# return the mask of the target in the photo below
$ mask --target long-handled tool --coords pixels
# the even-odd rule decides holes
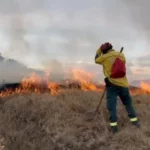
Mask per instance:
[[[100,100],[98,106],[97,106],[95,111],[94,112],[92,111],[88,111],[86,114],[86,119],[85,117],[86,121],[92,121],[95,117],[98,111],[103,99],[106,92],[106,88],[105,86],[104,92],[103,92]]]
[[[101,104],[103,99],[106,92],[106,86],[102,95],[98,105],[96,109],[94,114],[95,114],[97,113]],[[94,116],[95,116],[96,115],[94,115]]]

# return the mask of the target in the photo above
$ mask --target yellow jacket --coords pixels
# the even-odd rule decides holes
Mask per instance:
[[[105,77],[108,77],[109,81],[115,85],[117,85],[117,86],[128,87],[129,85],[128,85],[128,81],[126,76],[122,78],[117,78],[117,79],[115,79],[110,77],[110,73],[111,73],[111,67],[112,67],[112,64],[116,57],[117,56],[119,55],[119,58],[125,62],[126,62],[126,59],[123,53],[120,53],[120,55],[119,55],[119,52],[116,52],[116,51],[112,50],[109,51],[107,54],[102,55],[102,53],[100,48],[97,50],[96,54],[97,56],[95,57],[95,62],[96,64],[99,64],[103,66],[103,73],[104,73]]]

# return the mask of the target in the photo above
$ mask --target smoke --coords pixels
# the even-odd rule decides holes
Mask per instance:
[[[1,0],[0,3],[0,12],[5,13],[21,13],[34,11],[39,10],[42,8],[43,9],[47,8],[49,1],[50,0],[21,0],[23,1],[17,0]]]
[[[49,77],[51,81],[60,81],[64,80],[66,76],[65,75],[66,71],[65,73],[65,69],[62,63],[57,60],[46,60],[42,62],[42,64],[45,68],[46,70],[48,67],[48,72],[50,73],[50,77]]]
[[[10,46],[8,52],[7,50],[7,54],[9,51],[9,56],[10,54],[13,59],[14,57],[18,60],[22,60],[23,57],[24,59],[29,55],[30,49],[29,45],[27,41],[25,39],[26,32],[23,25],[23,21],[20,16],[17,16],[12,19],[12,24],[10,30]]]
[[[149,43],[150,37],[150,22],[149,17],[150,1],[148,0],[142,0],[144,1],[137,0],[133,1],[127,0],[123,0],[123,1],[125,5],[128,9],[129,11],[129,15],[130,13],[129,17],[133,24],[133,25],[138,32],[139,34],[136,36],[142,36],[147,42],[148,43]]]
[[[150,20],[148,19],[149,17],[150,1],[148,0],[144,0],[142,1],[138,0],[132,1],[128,0],[124,0],[124,2],[126,6],[130,12],[130,16],[132,21],[135,25],[135,28],[142,29],[140,30],[146,31],[148,30],[149,32],[150,28]]]
[[[3,65],[3,71],[7,73],[3,74],[3,78],[9,72],[9,73],[14,72],[14,79],[16,74],[15,82],[18,78],[17,75],[21,72],[30,68],[41,68],[44,70],[50,70],[52,80],[63,80],[65,72],[67,66],[77,66],[76,63],[80,61],[85,63],[84,65],[79,63],[80,67],[87,68],[90,72],[93,68],[97,69],[97,67],[94,63],[95,50],[100,46],[100,44],[107,41],[111,42],[116,50],[119,50],[122,45],[126,48],[124,52],[128,58],[128,56],[134,56],[137,49],[141,50],[138,54],[142,54],[148,48],[146,44],[141,46],[140,44],[142,40],[147,43],[149,43],[149,38],[150,22],[148,18],[149,13],[150,2],[147,0],[142,1],[138,0],[131,1],[127,0],[111,0],[113,1],[96,0],[93,2],[90,0],[75,1],[63,0],[64,1],[57,0],[54,2],[47,0],[28,0],[24,1],[14,0],[11,1],[5,0],[0,1],[0,17],[2,17],[4,21],[4,32],[7,37],[8,43],[9,43],[5,49],[4,56],[17,60],[19,62],[23,63],[28,67],[22,67],[9,63],[1,63],[1,68]],[[85,67],[85,64],[89,66],[89,63],[93,63],[93,67]],[[127,58],[129,65],[131,60]],[[10,81],[13,77],[9,75]],[[4,65],[8,69],[4,69]],[[142,46],[142,51],[139,47]],[[16,72],[14,70],[18,68]]]
[[[9,58],[5,58],[1,56],[0,67],[1,72],[0,75],[0,82],[2,85],[4,81],[7,83],[21,82],[22,79],[30,73],[30,69],[29,69],[22,63],[23,58],[25,61],[26,59],[29,55],[29,53],[30,51],[28,42],[25,39],[26,31],[24,27],[23,17],[21,13],[19,13],[20,11],[17,1],[11,1],[13,2],[12,6],[18,11],[18,15],[11,16],[8,21],[9,23],[9,27],[7,31],[7,40],[10,42],[6,50],[5,48],[4,55]],[[4,7],[5,7],[6,2],[5,0]],[[10,6],[9,4],[8,6]]]
[[[0,84],[4,83],[2,82],[4,81],[10,83],[16,82],[20,82],[24,76],[26,76],[29,72],[29,70],[25,67],[27,66],[25,66],[19,62],[16,61],[12,59],[6,59],[0,55],[0,71],[1,69],[0,78]]]
[[[9,17],[8,19],[6,16],[6,19],[8,22],[7,26],[8,24],[7,35],[6,33],[9,43],[9,44],[7,48],[4,53],[4,55],[10,57],[19,61],[24,62],[23,59],[26,60],[26,59],[29,55],[30,51],[29,43],[25,40],[25,36],[27,32],[25,27],[24,24],[24,16],[21,12],[20,4],[18,0],[12,0],[11,3],[6,0],[3,4],[3,8],[4,6],[6,9],[10,8],[7,13],[9,14],[5,15]],[[13,12],[12,15],[10,14],[10,10],[14,11]],[[16,10],[17,14],[13,15]],[[0,10],[3,11],[3,10],[4,9]]]

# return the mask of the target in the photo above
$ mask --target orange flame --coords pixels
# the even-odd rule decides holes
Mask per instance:
[[[12,89],[0,93],[0,97],[8,96],[12,94],[30,92],[34,92],[39,94],[45,92],[46,92],[52,95],[58,95],[62,90],[62,88],[59,83],[53,82],[50,81],[50,71],[46,70],[48,71],[45,71],[45,77],[43,78],[38,75],[39,74],[34,73],[30,74],[29,77],[24,78],[21,83],[19,87],[15,89],[11,90]],[[71,69],[71,71],[72,75],[71,80],[74,86],[72,87],[77,88],[81,89],[79,90],[88,91],[95,91],[97,92],[102,91],[104,90],[104,86],[99,86],[95,84],[93,80],[94,78],[94,74],[84,71],[86,70],[76,69]],[[150,93],[150,84],[143,82],[141,82],[141,89],[134,88],[130,88],[131,94],[135,95],[137,94],[141,94]],[[67,80],[62,84],[65,86],[69,89],[70,87],[68,86],[70,82]],[[80,86],[76,86],[76,84],[78,85]]]
[[[93,79],[94,75],[91,73],[89,73],[83,70],[79,69],[72,69],[73,77],[74,80],[79,82],[81,87],[81,90],[88,91],[88,90],[95,91],[101,91],[101,89],[97,88],[95,84],[93,83]]]
[[[148,83],[141,81],[140,85],[141,89],[143,89],[145,91],[150,92],[150,83]]]

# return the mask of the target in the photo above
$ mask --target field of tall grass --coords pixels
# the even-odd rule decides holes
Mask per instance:
[[[2,150],[150,150],[150,106],[149,95],[142,95],[132,96],[134,105],[141,123],[141,129],[138,129],[132,126],[128,118],[124,107],[118,98],[118,106],[119,132],[114,135],[109,131],[109,127],[108,114],[106,107],[106,102],[105,97],[100,107],[99,112],[96,116],[94,120],[90,121],[86,119],[88,111],[94,112],[99,102],[102,93],[94,92],[85,92],[78,90],[70,90],[56,96],[51,96],[47,94],[32,94],[14,95],[0,99],[0,142]]]

